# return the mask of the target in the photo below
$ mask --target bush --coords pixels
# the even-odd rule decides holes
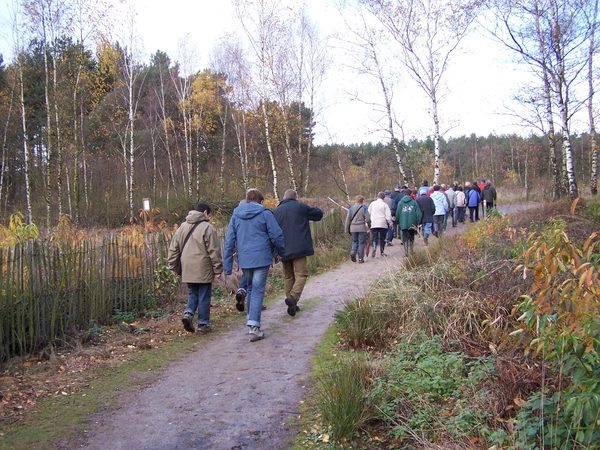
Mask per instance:
[[[372,382],[369,373],[368,363],[363,354],[356,354],[344,359],[340,362],[337,370],[331,372],[329,376],[322,377],[316,385],[318,396],[319,407],[323,420],[330,425],[333,438],[339,441],[350,439],[372,415],[371,408],[367,400],[370,386]]]

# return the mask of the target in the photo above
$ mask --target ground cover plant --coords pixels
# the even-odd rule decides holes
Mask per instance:
[[[600,408],[599,357],[600,255],[597,231],[600,220],[597,202],[564,202],[550,204],[507,218],[494,214],[470,228],[460,239],[445,239],[408,259],[403,271],[383,275],[365,297],[349,304],[337,315],[332,337],[315,360],[315,388],[300,422],[305,433],[297,440],[298,448],[497,448],[587,448],[600,448],[599,415]]]

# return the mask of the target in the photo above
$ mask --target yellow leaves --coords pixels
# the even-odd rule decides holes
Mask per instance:
[[[576,198],[571,204],[570,210],[571,216],[574,216],[575,214],[575,210],[578,203],[580,199],[581,198]]]

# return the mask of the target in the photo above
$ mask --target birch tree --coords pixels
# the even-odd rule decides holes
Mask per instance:
[[[373,79],[380,90],[381,96],[381,102],[373,103],[373,107],[382,112],[383,116],[380,120],[385,123],[384,128],[394,152],[399,178],[405,186],[410,184],[404,166],[402,158],[402,149],[395,131],[395,115],[393,107],[394,85],[399,76],[393,72],[393,65],[388,62],[393,60],[393,55],[388,52],[387,45],[381,45],[385,41],[382,31],[365,16],[363,8],[354,9],[355,15],[351,18],[346,17],[347,11],[340,10],[347,30],[354,39],[351,42],[351,53],[358,56],[357,66],[352,69],[361,75],[366,75]]]
[[[137,156],[136,129],[136,120],[146,72],[142,71],[141,57],[141,45],[136,23],[135,0],[130,0],[126,13],[126,24],[124,40],[126,45],[122,50],[121,72],[122,84],[121,95],[125,106],[127,119],[125,128],[120,136],[125,173],[126,200],[128,204],[130,222],[134,217],[135,165]]]
[[[478,10],[479,0],[358,0],[363,4],[377,17],[400,47],[400,51],[397,56],[407,69],[409,73],[430,101],[430,113],[433,121],[434,149],[434,183],[439,183],[440,175],[440,115],[439,106],[442,96],[445,75],[452,55],[457,49],[469,30]]]
[[[170,60],[166,54],[158,51],[153,57],[153,65],[156,69],[157,81],[153,86],[153,91],[159,105],[158,112],[160,115],[161,124],[162,140],[166,152],[169,170],[169,181],[174,191],[176,191],[175,178],[175,174],[171,146],[170,131],[172,128],[173,121],[168,112],[168,108],[169,92],[167,80],[171,78],[171,73]]]
[[[504,33],[499,30],[495,34],[507,47],[516,52],[523,61],[530,65],[541,81],[547,107],[547,119],[551,137],[555,128],[559,128],[563,165],[561,177],[555,177],[555,191],[560,195],[566,191],[571,198],[578,197],[578,191],[574,168],[570,132],[572,115],[582,107],[582,101],[577,99],[574,88],[581,80],[590,57],[586,44],[590,42],[595,29],[587,18],[593,16],[592,3],[586,0],[503,0],[495,3],[495,10],[500,27]]]
[[[46,121],[46,190],[45,194],[46,206],[46,225],[49,230],[51,223],[51,211],[53,195],[53,187],[55,182],[57,191],[56,195],[59,218],[62,213],[62,200],[63,157],[62,148],[61,121],[59,119],[58,90],[57,85],[58,39],[65,31],[65,22],[68,21],[69,4],[62,0],[30,0],[25,3],[25,10],[29,19],[29,24],[32,34],[38,38],[42,46],[44,66],[44,90]],[[55,158],[57,167],[54,167]]]
[[[240,165],[242,184],[245,193],[250,187],[249,170],[249,154],[247,128],[247,115],[252,103],[251,95],[249,65],[242,43],[236,36],[228,35],[221,39],[211,58],[211,68],[217,73],[223,74],[227,83],[223,92],[224,102],[233,107],[222,109],[221,121],[224,127],[227,121],[231,120],[236,143],[232,150]],[[223,176],[224,165],[220,174]]]
[[[297,113],[298,131],[298,153],[304,161],[304,170],[302,176],[302,185],[299,193],[302,197],[308,195],[311,172],[310,168],[312,151],[312,140],[317,106],[316,96],[320,89],[326,73],[330,65],[327,42],[323,39],[319,30],[308,16],[306,8],[302,7],[299,12],[295,37],[299,41],[294,47],[296,53],[295,60],[295,68],[298,79],[297,86],[298,90],[297,99],[298,109]],[[305,120],[303,112],[305,103],[307,104],[306,111],[309,115],[306,119],[306,127],[304,126]]]
[[[590,191],[593,196],[597,195],[598,189],[598,145],[596,133],[593,102],[595,89],[594,76],[594,56],[597,51],[597,47],[596,35],[598,27],[598,7],[599,1],[595,0],[594,3],[593,13],[590,18],[591,20],[591,27],[588,58],[588,72],[587,76],[588,80],[588,110],[590,137],[591,163]]]
[[[185,35],[179,42],[179,53],[177,63],[177,70],[171,71],[171,76],[178,98],[178,107],[182,117],[184,147],[186,164],[185,169],[185,177],[187,194],[191,199],[192,195],[193,162],[192,159],[192,136],[190,100],[194,78],[195,67],[197,60],[197,55],[195,49],[191,44],[189,35]]]
[[[9,12],[10,16],[11,33],[12,41],[12,49],[14,57],[15,79],[15,90],[18,89],[18,104],[20,115],[20,130],[22,134],[21,141],[21,152],[23,163],[22,169],[23,173],[25,197],[25,219],[27,224],[33,223],[30,177],[30,167],[27,124],[27,113],[25,103],[25,87],[24,83],[23,70],[25,55],[25,51],[23,43],[24,37],[22,23],[21,10],[17,4],[17,1],[13,1]],[[4,149],[2,156],[2,172],[5,171]],[[4,131],[6,136],[7,130]]]
[[[279,202],[278,187],[278,173],[272,134],[272,122],[267,110],[267,106],[274,94],[274,87],[272,83],[272,70],[280,44],[282,25],[279,18],[283,11],[283,5],[278,0],[258,0],[254,2],[247,0],[234,0],[236,15],[242,26],[249,42],[252,53],[255,59],[252,78],[254,88],[259,100],[259,106],[261,110],[264,138],[271,167],[272,177],[273,193],[275,200]]]

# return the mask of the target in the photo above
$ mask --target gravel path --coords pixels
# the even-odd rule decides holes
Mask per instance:
[[[395,245],[386,248],[387,257],[365,258],[365,264],[348,262],[322,275],[309,278],[299,305],[302,309],[293,318],[287,315],[283,297],[262,313],[262,329],[267,336],[264,340],[253,343],[248,342],[247,328],[242,322],[199,339],[189,356],[174,364],[152,385],[132,395],[128,402],[118,409],[100,413],[94,416],[86,433],[66,448],[129,450],[134,449],[170,450],[177,449],[215,449],[220,450],[241,449],[289,449],[289,440],[297,431],[287,424],[298,415],[299,404],[305,393],[305,384],[311,371],[310,359],[327,328],[332,324],[335,312],[343,308],[343,302],[355,299],[363,295],[374,280],[385,272],[402,267],[403,249],[400,240],[394,240]],[[447,235],[458,234],[467,228],[463,224],[455,228],[449,227]],[[417,238],[415,249],[422,249],[422,239]],[[521,208],[502,208],[503,212],[512,212]],[[432,236],[429,243],[436,242]]]

